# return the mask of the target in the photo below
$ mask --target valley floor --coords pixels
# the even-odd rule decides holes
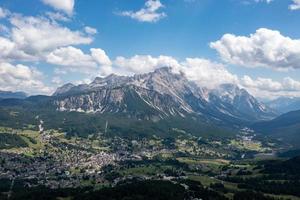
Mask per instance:
[[[274,153],[282,147],[275,141],[258,137],[250,131],[244,130],[234,138],[223,139],[211,138],[199,138],[189,135],[163,139],[156,136],[135,140],[118,137],[106,137],[102,134],[89,136],[85,138],[69,136],[56,130],[40,131],[22,130],[0,127],[0,199],[53,199],[148,199],[208,199],[300,199],[300,159],[285,159],[277,158]]]

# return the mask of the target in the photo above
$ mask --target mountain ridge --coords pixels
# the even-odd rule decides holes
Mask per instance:
[[[12,98],[19,99],[25,99],[28,95],[24,92],[20,92],[4,91],[0,90],[0,99],[14,99]]]
[[[299,132],[300,128],[300,110],[296,110],[298,111],[293,111],[283,114],[276,118],[272,120],[263,122],[260,122],[253,124],[251,128],[253,128],[256,132],[264,134],[287,142],[294,145],[295,147],[300,148],[299,142],[300,140],[300,136]]]
[[[200,87],[195,83],[187,79],[183,73],[174,73],[171,68],[165,67],[157,69],[153,72],[131,76],[126,76],[110,75],[104,78],[98,77],[91,83],[76,86],[68,84],[61,87],[52,95],[56,97],[55,104],[58,110],[63,111],[96,112],[128,112],[125,108],[128,104],[125,100],[128,89],[136,95],[136,101],[143,102],[158,113],[168,116],[177,114],[184,117],[186,114],[209,115],[216,118],[220,117],[222,121],[224,118],[241,119],[246,121],[265,120],[271,119],[276,116],[275,112],[257,100],[245,90],[231,84],[225,84],[216,89],[210,90],[204,87]]]
[[[281,97],[274,100],[267,102],[266,104],[271,108],[278,111],[278,112],[282,114],[297,110],[300,110],[300,97]]]

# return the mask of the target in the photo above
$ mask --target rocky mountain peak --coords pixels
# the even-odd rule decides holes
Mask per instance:
[[[90,88],[94,88],[106,86],[110,86],[113,87],[121,85],[127,82],[129,78],[130,77],[115,75],[117,74],[111,74],[106,77],[96,77],[92,83],[90,84],[89,85]]]
[[[213,90],[212,89],[212,93],[218,96],[224,100],[230,103],[232,103],[241,99],[248,99],[248,102],[259,102],[249,93],[245,89],[238,87],[240,86],[233,84],[229,83],[227,84],[223,84],[221,85],[217,88]]]
[[[57,88],[53,95],[54,96],[60,95],[70,91],[74,86],[75,88],[75,85],[71,83],[68,83],[62,86]]]

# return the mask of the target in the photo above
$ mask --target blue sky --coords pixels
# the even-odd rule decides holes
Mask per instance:
[[[166,65],[185,72],[190,79],[195,81],[204,87],[213,88],[222,83],[235,83],[247,89],[256,96],[262,98],[274,98],[280,96],[300,96],[300,24],[300,1],[293,0],[164,0],[27,0],[0,0],[0,43],[2,38],[2,47],[5,51],[0,52],[0,78],[0,90],[22,90],[32,94],[42,93],[49,94],[58,86],[67,82],[81,83],[90,81],[96,76],[103,76],[113,73],[129,75],[136,73],[144,73]],[[18,76],[14,75],[13,71],[20,72]]]

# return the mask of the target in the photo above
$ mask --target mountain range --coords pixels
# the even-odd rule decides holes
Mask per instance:
[[[294,138],[297,143],[300,139],[298,132],[300,128],[299,111],[290,112],[280,116],[276,110],[284,104],[279,100],[267,105],[259,101],[244,89],[232,84],[224,84],[213,89],[209,89],[187,79],[183,73],[175,72],[170,68],[164,67],[149,73],[126,76],[120,76],[113,74],[106,77],[97,77],[89,84],[76,85],[69,83],[60,87],[50,96],[31,96],[24,99],[0,99],[0,126],[9,126],[19,128],[40,122],[36,120],[37,115],[43,119],[45,128],[54,129],[59,129],[68,133],[85,135],[104,131],[109,120],[108,132],[121,134],[141,136],[141,134],[158,134],[168,137],[172,134],[176,134],[185,132],[200,136],[204,134],[229,135],[247,126],[259,133],[285,139]],[[293,105],[289,103],[285,105]]]
[[[28,95],[26,93],[22,92],[17,92],[5,91],[1,91],[0,89],[0,99],[7,99],[11,98],[20,99],[25,99]]]
[[[277,111],[277,112],[282,114],[285,113],[297,110],[300,110],[300,98],[294,97],[281,97],[274,100],[265,103],[269,106],[269,107]]]
[[[257,100],[244,89],[232,84],[224,84],[215,89],[210,90],[204,87],[199,86],[195,83],[188,80],[183,73],[174,73],[171,68],[166,67],[158,69],[153,72],[131,76],[118,76],[113,74],[103,78],[97,77],[94,81],[89,84],[75,85],[69,83],[58,88],[53,95],[54,99],[54,104],[59,111],[73,111],[93,113],[97,112],[104,113],[127,113],[132,116],[149,119],[158,120],[170,116],[184,116],[191,114],[208,117],[207,118],[229,122],[246,122],[272,119],[276,116],[276,112]]]
[[[300,110],[296,110],[298,111],[292,111],[284,114],[272,120],[268,121],[261,122],[255,123],[251,126],[257,133],[261,133],[286,142],[289,144],[291,144],[295,147],[300,148]]]

